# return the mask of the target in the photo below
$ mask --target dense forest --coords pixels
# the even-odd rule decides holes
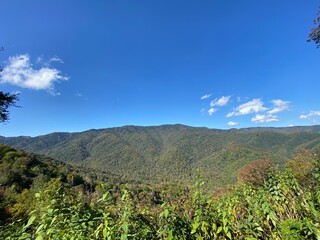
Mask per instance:
[[[281,170],[272,160],[264,159],[250,162],[237,172],[237,183],[213,190],[207,189],[208,182],[202,180],[200,171],[193,185],[179,183],[145,184],[134,181],[124,181],[118,176],[88,168],[84,169],[39,155],[24,152],[5,145],[0,145],[0,209],[1,213],[0,232],[0,239],[319,239],[320,235],[320,157],[315,153],[300,148]]]
[[[214,188],[236,183],[237,171],[252,161],[268,158],[283,168],[286,162],[292,158],[295,152],[302,148],[315,152],[320,150],[320,126],[277,128],[256,128],[224,130],[193,127],[182,125],[161,125],[163,126],[145,127],[129,126],[114,128],[92,130],[76,133],[56,133],[35,137],[14,137],[8,138],[0,137],[0,143],[8,144],[14,148],[45,155],[69,163],[73,163],[83,167],[107,171],[124,179],[134,180],[142,182],[159,183],[165,182],[182,181],[192,185],[196,180],[199,173],[206,182],[209,187]]]

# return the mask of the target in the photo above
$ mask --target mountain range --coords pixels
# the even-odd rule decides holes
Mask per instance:
[[[289,127],[283,128],[252,128],[224,130],[201,127],[193,127],[177,124],[146,127],[130,126],[102,129],[96,129],[75,133],[55,133],[34,137],[21,136],[17,137],[0,137],[0,143],[6,144],[18,149],[45,155],[52,158],[94,169],[107,171],[127,179],[132,179],[143,181],[161,182],[166,181],[175,181],[192,182],[199,177],[207,182],[209,186],[218,187],[236,182],[236,173],[244,166],[252,161],[266,158],[270,159],[281,168],[288,160],[292,158],[297,151],[302,148],[315,152],[320,152],[320,126]]]

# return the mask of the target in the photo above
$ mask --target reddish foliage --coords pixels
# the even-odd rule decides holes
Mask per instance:
[[[274,163],[269,159],[261,159],[263,160],[259,160],[253,161],[246,165],[240,169],[237,175],[237,179],[240,183],[241,182],[249,183],[255,186],[259,186],[263,184],[267,177],[270,170],[274,169]]]

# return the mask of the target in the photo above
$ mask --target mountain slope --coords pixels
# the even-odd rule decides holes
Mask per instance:
[[[148,180],[156,181],[171,180],[193,181],[198,173],[212,185],[219,186],[234,182],[236,173],[240,168],[251,161],[267,157],[282,166],[287,160],[291,158],[297,149],[304,148],[315,151],[320,150],[320,126],[283,128],[256,128],[224,130],[191,127],[182,125],[164,125],[153,127],[141,127],[131,126],[87,131],[78,133],[54,133],[37,137],[14,137],[8,138],[0,137],[0,143],[4,143],[19,149],[42,154],[61,160],[101,170],[107,170],[123,176],[143,181]]]

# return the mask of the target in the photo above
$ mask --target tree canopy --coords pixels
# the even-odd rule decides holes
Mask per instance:
[[[318,15],[316,19],[314,21],[315,27],[312,29],[310,35],[309,33],[309,37],[308,41],[310,42],[312,41],[317,45],[318,49],[320,46],[320,10],[317,15]]]
[[[12,106],[16,106],[16,102],[18,99],[18,95],[16,94],[7,93],[0,91],[0,122],[5,122],[9,120],[9,113],[8,108]]]

